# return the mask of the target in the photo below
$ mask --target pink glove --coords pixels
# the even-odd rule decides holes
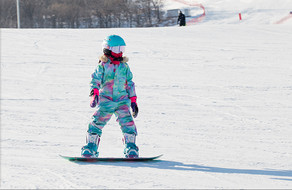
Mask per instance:
[[[134,103],[132,102],[136,103],[137,97],[135,95],[134,97],[130,97],[131,103]]]
[[[95,108],[98,103],[99,90],[95,88],[96,89],[92,89],[90,93],[90,96],[92,96],[90,103],[90,107]]]
[[[136,102],[137,98],[136,96],[134,97],[130,97],[131,102],[131,106],[133,113],[133,117],[136,118],[138,114],[138,110],[139,112],[138,107]]]

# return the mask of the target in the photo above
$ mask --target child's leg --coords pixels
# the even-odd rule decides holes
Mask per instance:
[[[137,157],[138,157],[139,154],[138,153],[139,150],[137,146],[136,147],[136,142],[137,130],[132,116],[130,110],[129,106],[126,104],[118,106],[118,108],[115,112],[115,114],[118,118],[117,120],[119,123],[121,127],[121,129],[124,135],[124,140],[125,146],[124,153],[126,157],[132,157],[130,158]]]
[[[110,119],[114,111],[114,104],[108,101],[109,102],[102,102],[99,106],[98,110],[94,113],[92,122],[90,122],[88,128],[86,142],[88,144],[82,147],[82,153],[81,151],[82,156],[87,157],[98,156],[98,148],[102,131],[103,128]]]
[[[115,103],[103,97],[100,97],[100,102],[98,108],[98,110],[93,114],[92,119],[93,119],[92,122],[89,123],[88,131],[86,132],[91,133],[95,133],[101,136],[103,128],[110,119],[114,112],[116,105]]]
[[[126,104],[120,106],[116,109],[115,114],[117,116],[117,120],[119,123],[121,127],[122,132],[125,133],[137,135],[137,131],[136,126],[134,122],[133,118],[131,114],[129,106]]]
[[[110,119],[113,113],[113,112],[102,109],[104,108],[99,108],[94,114],[92,117],[93,118],[92,122],[89,123],[88,131],[86,132],[91,133],[95,133],[99,135],[100,137],[102,134],[102,130],[103,128]]]

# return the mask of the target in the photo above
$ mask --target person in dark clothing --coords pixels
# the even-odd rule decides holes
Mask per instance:
[[[186,21],[185,16],[180,10],[180,12],[178,16],[177,24],[179,24],[181,26],[185,26],[186,25]]]

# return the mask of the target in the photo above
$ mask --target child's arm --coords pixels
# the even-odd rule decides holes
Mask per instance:
[[[99,63],[99,64],[95,70],[94,74],[93,72],[91,76],[92,79],[90,83],[91,90],[96,89],[100,90],[101,85],[103,80],[104,71],[104,67],[102,63]]]
[[[128,69],[127,70],[127,74],[126,78],[127,80],[127,84],[126,88],[128,95],[129,98],[134,97],[136,97],[135,84],[132,80],[133,76],[132,71],[131,73],[130,69],[128,65],[126,65]]]
[[[127,91],[129,98],[131,101],[131,106],[133,113],[133,117],[136,118],[138,114],[138,110],[137,101],[136,103],[137,98],[135,90],[135,84],[132,80],[133,76],[132,72],[131,72],[129,67],[127,64],[128,69],[127,70]]]

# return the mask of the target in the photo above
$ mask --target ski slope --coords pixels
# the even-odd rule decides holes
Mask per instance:
[[[177,9],[182,9],[180,10],[189,9],[190,11],[190,17],[185,18],[187,22],[193,19],[192,18],[200,16],[204,12],[199,5],[204,5],[206,15],[200,22],[211,24],[251,24],[255,25],[262,24],[274,24],[286,17],[289,16],[290,11],[292,11],[292,0],[276,0],[278,1],[270,0],[209,0],[165,0],[164,6],[164,10]],[[281,24],[288,25],[292,25],[292,17],[287,20]],[[242,16],[242,20],[239,20],[239,12]],[[189,23],[187,24],[191,25],[194,23]]]
[[[216,20],[210,21],[187,27],[173,27],[147,28],[60,30],[46,29],[32,30],[1,29],[1,164],[1,189],[19,188],[24,189],[111,189],[115,188],[136,189],[173,189],[202,188],[213,189],[217,188],[292,189],[292,64],[292,42],[291,24],[280,24],[264,23],[259,19],[257,25],[254,21],[244,24],[229,23],[223,19],[221,24]],[[160,161],[140,163],[73,163],[59,157],[59,155],[79,156],[81,148],[84,144],[87,127],[95,110],[89,107],[89,87],[90,77],[98,62],[103,38],[110,34],[120,34],[125,40],[127,44],[126,54],[129,58],[129,64],[133,73],[138,97],[139,115],[135,120],[138,130],[137,142],[141,156],[151,156],[164,154]],[[101,157],[122,157],[123,153],[122,135],[114,115],[103,131],[99,150]]]

